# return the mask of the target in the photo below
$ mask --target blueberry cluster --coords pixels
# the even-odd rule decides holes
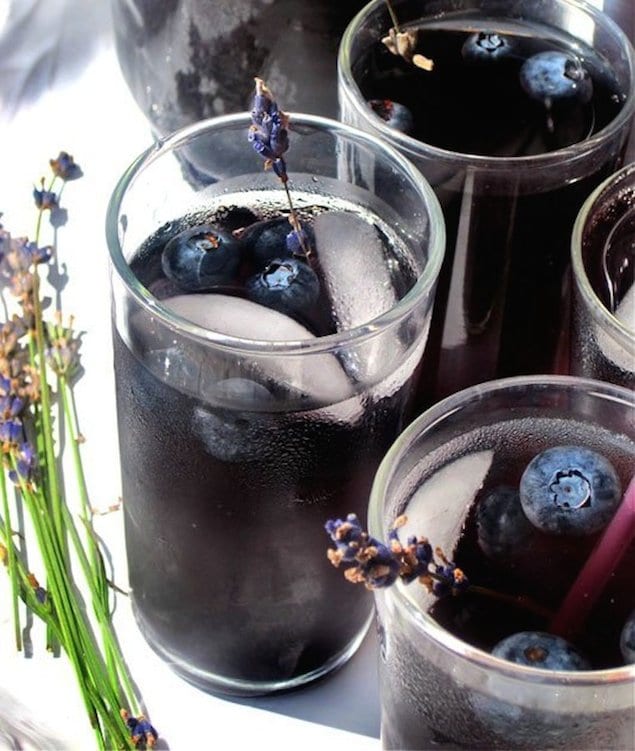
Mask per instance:
[[[511,562],[520,550],[534,548],[537,534],[573,538],[591,535],[603,529],[613,517],[622,497],[620,482],[616,470],[605,457],[585,447],[567,445],[551,447],[536,455],[525,468],[518,487],[499,486],[489,491],[478,504],[476,511],[476,523],[479,547],[489,559]],[[569,642],[553,634],[532,631],[513,634],[495,646],[492,654],[523,665],[547,669],[570,670],[590,669],[589,663]],[[627,653],[622,645],[623,658],[628,661]],[[629,639],[623,636],[622,644]],[[635,632],[635,622],[630,627]],[[623,632],[628,633],[628,623]]]
[[[546,50],[527,57],[522,64],[518,76],[519,85],[530,99],[544,106],[547,113],[560,104],[578,103],[587,104],[593,96],[593,84],[588,71],[579,58],[572,53],[558,50]],[[470,65],[487,66],[511,59],[521,60],[513,38],[494,31],[479,31],[469,35],[462,46],[461,53],[463,60]],[[372,99],[367,102],[374,113],[393,129],[408,134],[414,130],[414,117],[406,105],[390,99]],[[432,65],[426,70],[433,71]]]
[[[302,247],[312,247],[314,242],[313,231],[302,223],[294,230],[285,216],[269,220],[255,222],[245,229],[231,232],[216,224],[205,224],[191,227],[177,234],[166,243],[162,251],[161,263],[164,275],[185,292],[219,291],[223,288],[237,288],[253,301],[291,315],[306,313],[316,302],[320,292],[320,283]]]
[[[305,313],[317,302],[320,292],[320,282],[309,262],[314,254],[314,237],[311,229],[300,221],[294,209],[288,185],[289,179],[284,155],[289,149],[289,116],[280,109],[263,79],[257,78],[247,139],[254,150],[264,161],[265,169],[271,168],[284,187],[289,206],[289,216],[254,223],[231,231],[215,224],[198,225],[182,231],[168,241],[162,251],[161,264],[165,276],[186,292],[210,291],[222,287],[236,287],[252,301],[293,316]]]

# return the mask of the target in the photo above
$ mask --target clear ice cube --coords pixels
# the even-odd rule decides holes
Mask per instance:
[[[256,380],[275,395],[276,390],[287,393],[290,400],[301,395],[309,407],[346,404],[353,395],[352,384],[335,356],[327,353],[300,354],[294,355],[267,353],[266,346],[260,350],[266,354],[260,356],[246,352],[242,358],[232,358],[232,365],[223,370],[216,359],[213,367],[202,366],[199,393],[204,397],[222,391],[226,397],[237,394],[236,389],[226,389],[220,382],[239,379],[250,381]],[[161,303],[181,317],[208,329],[233,337],[269,342],[315,340],[315,336],[299,323],[282,313],[242,298],[218,294],[177,295]],[[351,404],[341,410],[341,419],[351,420],[360,409]],[[249,398],[266,395],[264,391],[251,389]],[[244,373],[234,371],[236,367],[244,367]],[[243,408],[254,406],[243,404]]]
[[[394,306],[397,298],[385,257],[383,243],[375,227],[351,212],[329,211],[316,216],[314,227],[317,253],[336,317],[338,330],[346,330],[367,323]]]
[[[376,228],[360,217],[348,212],[330,211],[317,216],[314,225],[317,252],[338,330],[343,331],[368,323],[394,306],[398,300],[384,252],[384,246]],[[380,372],[383,364],[394,358],[394,352],[387,353],[387,341],[385,335],[356,347],[345,359],[345,368],[355,379],[368,383]],[[389,341],[390,347],[396,346],[399,352],[402,348],[396,335]]]
[[[436,471],[417,488],[404,511],[408,521],[399,529],[399,539],[405,543],[409,536],[428,538],[433,548],[440,547],[447,556],[452,559],[470,508],[483,485],[492,466],[494,454],[493,450],[483,450],[454,459]],[[405,587],[404,593],[417,607],[425,611],[434,601],[435,597],[424,588],[414,583]]]
[[[494,455],[492,450],[484,450],[460,457],[450,462],[437,471],[416,490],[405,511],[407,522],[399,531],[399,537],[403,542],[411,535],[428,537],[432,545],[441,547],[447,556],[451,558],[458,542],[467,515],[490,470]]]
[[[635,369],[634,354],[632,350],[623,347],[610,335],[598,326],[596,330],[596,338],[598,346],[605,357],[627,373],[632,373]],[[625,327],[635,334],[635,284],[633,284],[623,297],[616,309],[614,315]]]

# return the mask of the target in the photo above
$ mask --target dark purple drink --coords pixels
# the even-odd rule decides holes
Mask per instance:
[[[369,514],[369,534],[384,537],[400,513],[408,518],[397,530],[403,544],[410,535],[425,536],[462,570],[470,583],[466,589],[438,598],[418,581],[375,590],[382,646],[380,668],[383,746],[387,749],[570,749],[626,749],[632,738],[635,665],[623,648],[622,634],[635,613],[635,593],[632,586],[635,544],[629,537],[622,557],[612,548],[611,570],[602,575],[597,599],[588,580],[581,589],[593,604],[588,608],[580,604],[563,619],[562,607],[593,547],[615,517],[635,501],[632,477],[635,442],[633,393],[609,384],[569,377],[540,376],[499,380],[469,389],[433,406],[405,431],[381,466],[373,489]],[[525,633],[563,635],[583,661],[576,668],[540,664],[541,654],[525,653],[525,663],[496,652],[502,641]],[[559,529],[538,527],[529,507],[539,499],[551,522],[557,516]],[[588,479],[593,490],[584,504],[570,503],[576,494]],[[599,525],[599,511],[610,496],[611,511]]]
[[[260,238],[270,232],[275,256],[285,253],[284,239],[291,229],[281,190],[225,194],[206,210],[164,225],[139,248],[129,267],[151,296],[178,316],[228,335],[252,339],[237,356],[185,334],[129,303],[114,335],[118,410],[128,561],[135,614],[148,641],[183,676],[203,688],[238,694],[260,693],[301,684],[343,662],[358,645],[370,618],[372,602],[361,592],[354,592],[324,563],[323,518],[352,509],[363,515],[375,469],[391,443],[405,425],[425,339],[413,340],[419,325],[393,327],[381,348],[372,336],[359,346],[327,347],[310,357],[301,347],[337,333],[346,322],[386,311],[416,284],[416,264],[394,232],[377,217],[349,202],[294,192],[299,217],[311,243],[310,258],[286,256],[262,266]],[[240,257],[228,281],[216,281],[199,293],[187,289],[190,279],[178,263],[165,265],[181,238],[191,238],[192,227],[205,228],[201,242],[227,242]],[[249,280],[261,274],[279,282],[295,263],[315,269],[319,294],[299,310],[279,310],[252,301]],[[357,299],[346,286],[347,267],[337,266],[345,251],[347,264],[362,260],[352,241],[354,235],[363,251],[363,296]],[[284,341],[296,342],[296,353],[275,352]]]
[[[623,119],[625,106],[632,110],[630,72],[620,75],[605,53],[545,23],[535,23],[518,8],[519,19],[498,8],[467,9],[430,3],[430,10],[405,1],[395,5],[403,29],[416,31],[416,52],[432,60],[432,71],[424,70],[391,53],[379,39],[391,27],[387,14],[382,28],[380,4],[348,30],[340,60],[340,100],[343,118],[389,139],[413,160],[434,188],[444,210],[448,240],[427,355],[423,403],[488,379],[522,374],[567,372],[569,238],[578,209],[591,190],[620,164],[628,130],[603,150],[597,144]],[[407,118],[383,121],[367,103],[390,100],[408,108],[413,123],[403,132],[398,131]],[[386,106],[374,105],[386,117]],[[428,16],[418,24],[417,13]]]

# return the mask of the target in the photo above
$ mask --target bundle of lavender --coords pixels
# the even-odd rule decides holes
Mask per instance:
[[[42,244],[45,214],[55,228],[66,222],[67,212],[59,204],[64,185],[82,176],[82,171],[69,154],[62,152],[50,162],[52,177],[33,190],[36,212],[35,238],[15,237],[0,223],[0,283],[4,313],[0,329],[0,441],[3,462],[0,471],[0,557],[9,576],[16,648],[22,650],[22,625],[27,622],[26,608],[46,623],[47,648],[54,653],[63,651],[70,660],[98,749],[153,748],[158,734],[139,712],[139,703],[114,632],[111,619],[111,587],[93,525],[93,518],[81,455],[81,441],[73,388],[81,373],[79,356],[80,338],[70,317],[65,323],[61,303],[54,305],[41,293],[42,269],[55,263],[55,247]],[[37,545],[42,571],[31,571],[26,561],[36,559],[26,553],[31,545]],[[68,450],[74,471],[67,481],[61,469],[64,453]],[[74,513],[68,497],[80,498],[80,513]],[[19,521],[27,516],[31,519],[28,534]],[[65,434],[64,448],[56,437],[61,429]]]

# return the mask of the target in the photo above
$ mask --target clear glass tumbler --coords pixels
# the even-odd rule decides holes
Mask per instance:
[[[574,286],[572,317],[571,369],[575,374],[609,381],[633,389],[635,385],[635,164],[630,164],[606,180],[590,195],[580,211],[573,230],[571,251]]]
[[[213,224],[242,237],[245,226],[262,219],[289,233],[287,191],[246,141],[250,117],[245,112],[195,124],[156,144],[134,162],[114,190],[106,222],[112,265],[114,351],[127,554],[133,606],[143,635],[180,675],[207,690],[246,695],[290,688],[319,677],[344,662],[357,648],[370,621],[371,603],[360,593],[354,598],[337,573],[324,566],[323,520],[328,516],[366,507],[373,475],[385,451],[406,423],[429,326],[436,282],[444,250],[444,226],[438,201],[420,174],[396,151],[371,136],[327,119],[291,114],[288,186],[296,212],[314,233],[321,298],[305,322],[247,299],[242,285],[226,282],[198,294],[186,294],[162,273],[162,248],[185,227]],[[243,242],[237,276],[256,261],[256,246]],[[285,259],[267,266],[272,277],[284,277],[291,267]]]
[[[635,69],[633,49],[627,37],[609,17],[587,3],[571,0],[501,2],[497,0],[396,0],[392,3],[401,31],[416,31],[415,51],[432,60],[432,70],[423,70],[391,53],[381,41],[393,24],[384,0],[373,0],[350,22],[340,45],[338,68],[340,119],[377,135],[401,150],[429,180],[443,208],[448,240],[426,360],[425,403],[489,379],[527,374],[568,372],[569,252],[571,232],[578,210],[591,191],[621,165],[635,114]],[[535,83],[541,76],[532,72],[542,64],[525,64],[545,54],[557,62],[562,90],[580,91],[579,99],[551,93],[553,68],[545,75],[546,89]],[[411,124],[395,110],[391,116],[389,101],[407,106],[412,116]]]
[[[380,683],[383,746],[387,749],[533,749],[606,750],[621,751],[632,748],[635,707],[635,665],[624,665],[619,650],[619,634],[633,606],[632,570],[635,563],[635,543],[633,540],[573,642],[604,668],[578,671],[553,671],[516,664],[491,655],[492,646],[512,630],[546,630],[543,613],[537,615],[482,594],[435,597],[417,582],[375,590],[381,644]],[[635,394],[627,389],[597,381],[557,375],[518,377],[481,384],[447,398],[416,419],[390,449],[376,476],[369,509],[369,532],[376,538],[385,539],[395,519],[404,512],[409,520],[399,535],[425,535],[433,546],[438,546],[464,570],[471,584],[481,584],[490,564],[478,563],[470,541],[475,533],[474,512],[495,486],[516,484],[522,470],[537,453],[554,446],[577,445],[602,453],[614,466],[625,491],[635,468]],[[503,582],[514,576],[516,594],[530,596],[557,609],[560,590],[566,592],[596,539],[540,536],[534,529],[530,538],[503,553],[486,585],[503,592]],[[532,629],[518,628],[527,618],[535,620]],[[508,514],[505,524],[513,532],[514,522]],[[611,648],[611,658],[599,652]]]

